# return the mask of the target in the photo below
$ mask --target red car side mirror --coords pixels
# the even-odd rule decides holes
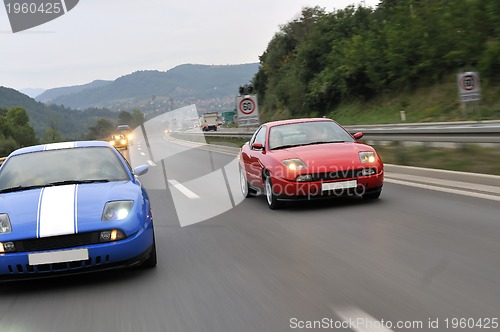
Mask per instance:
[[[252,149],[257,150],[263,150],[264,148],[263,144],[261,143],[256,143],[258,142],[252,144]]]
[[[358,132],[354,134],[353,133],[353,137],[357,140],[361,139],[363,137],[363,133],[362,132]]]

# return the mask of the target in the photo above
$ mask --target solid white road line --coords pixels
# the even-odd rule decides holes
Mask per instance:
[[[153,166],[157,166],[153,161],[149,160],[147,161],[151,166],[155,167]]]
[[[414,187],[431,190],[439,191],[447,193],[455,194],[472,197],[491,200],[496,201],[500,201],[500,196],[497,196],[480,193],[463,190],[448,188],[441,187],[419,183],[415,183],[398,180],[387,178],[385,178],[384,181],[385,182]]]
[[[356,332],[393,332],[393,330],[387,328],[379,321],[365,312],[355,307],[339,309],[332,308],[337,316],[341,319],[346,322],[352,322],[351,329]]]
[[[169,183],[186,196],[191,199],[196,199],[200,198],[200,197],[181,184],[178,181],[174,180],[168,180]]]

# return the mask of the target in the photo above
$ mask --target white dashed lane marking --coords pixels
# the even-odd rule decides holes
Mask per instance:
[[[177,181],[175,180],[168,180],[169,183],[186,196],[191,199],[196,199],[200,198],[200,197],[184,186]]]
[[[334,308],[333,310],[337,316],[345,322],[349,324],[349,328],[356,332],[393,332],[393,330],[385,327],[384,324],[365,312],[355,307],[350,307],[352,308],[336,309]]]

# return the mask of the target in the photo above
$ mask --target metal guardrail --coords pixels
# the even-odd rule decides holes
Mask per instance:
[[[444,143],[475,143],[500,144],[500,121],[486,121],[484,122],[427,123],[411,124],[371,125],[365,125],[345,126],[346,129],[353,133],[360,131],[364,134],[363,141],[390,141],[413,142]],[[180,132],[180,134],[213,137],[224,137],[233,138],[250,139],[256,128],[246,127],[245,128],[227,129],[225,128],[216,132]],[[6,158],[0,158],[0,166],[5,159]]]
[[[490,126],[492,127],[448,128],[441,128],[434,126],[419,125],[421,126],[402,127],[392,126],[369,127],[359,126],[346,126],[346,129],[353,133],[359,131],[364,132],[363,140],[370,141],[393,141],[416,142],[453,143],[500,143],[500,127]],[[223,137],[249,139],[252,135],[254,131],[249,131],[249,128],[234,130],[223,130],[215,132],[191,132],[188,134],[203,135],[210,137]]]

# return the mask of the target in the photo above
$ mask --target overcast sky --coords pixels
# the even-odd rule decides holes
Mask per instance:
[[[303,7],[320,6],[330,12],[336,9],[342,9],[351,4],[375,7],[379,0],[255,0],[251,1],[231,0],[134,0],[80,0],[79,4],[66,14],[52,21],[26,31],[13,34],[10,26],[5,7],[0,6],[0,85],[20,90],[26,88],[50,88],[88,83],[96,79],[112,80],[138,70],[156,70],[165,71],[178,65],[187,63],[224,65],[258,62],[258,58],[265,50],[269,42],[280,26],[298,17]]]

